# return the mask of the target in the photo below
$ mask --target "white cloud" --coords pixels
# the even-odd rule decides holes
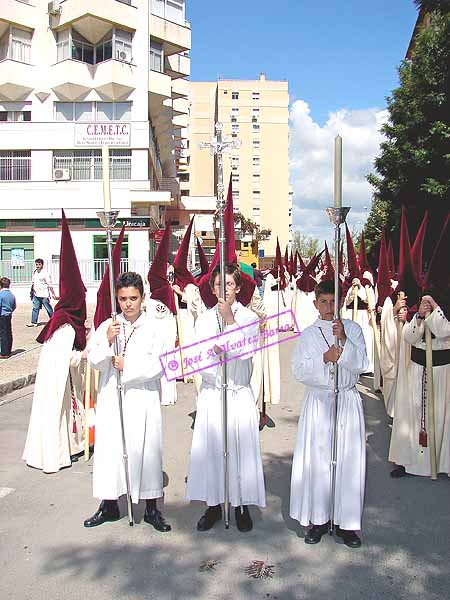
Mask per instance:
[[[382,136],[378,130],[387,119],[387,111],[374,108],[359,110],[342,109],[330,114],[325,124],[321,126],[312,119],[308,104],[302,100],[297,100],[291,105],[290,118],[290,180],[294,192],[293,225],[294,230],[299,229],[302,233],[323,239],[331,239],[333,232],[324,208],[333,205],[334,171],[334,138],[338,134],[343,138],[343,204],[352,207],[347,220],[350,228],[356,226],[360,230],[370,210],[372,189],[366,180],[366,174],[373,170],[373,160],[378,155]]]

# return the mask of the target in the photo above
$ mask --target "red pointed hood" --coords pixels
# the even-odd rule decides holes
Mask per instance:
[[[298,269],[297,250],[294,254],[293,261],[293,270],[292,275],[295,277],[297,274]]]
[[[425,213],[411,250],[411,257],[413,269],[416,277],[417,281],[423,281],[423,249],[426,231],[427,229],[429,213],[428,209]]]
[[[197,281],[187,267],[187,262],[194,218],[193,216],[182,240],[173,263],[175,274],[175,281],[183,291],[187,284],[191,284],[197,285]]]
[[[402,213],[400,231],[399,265],[398,268],[398,286],[396,290],[397,293],[401,291],[405,292],[408,298],[408,306],[413,307],[419,299],[420,295],[420,289],[415,276],[414,270],[412,265],[410,240],[405,209],[403,206]]]
[[[204,251],[203,246],[200,241],[198,237],[196,240],[198,254],[199,258],[201,273],[199,277],[198,276],[197,281],[204,275],[208,273],[209,269],[209,265],[208,260]]]
[[[347,252],[347,265],[349,273],[348,278],[351,282],[352,279],[357,278],[361,279],[361,274],[360,269],[358,263],[357,257],[352,238],[347,223],[345,223],[346,232]]]
[[[299,266],[300,264],[300,270],[303,271],[305,270],[306,266],[301,256],[299,251],[297,249],[296,254],[297,257],[298,255]]]
[[[388,261],[388,254],[386,244],[384,225],[382,229],[379,257],[377,279],[377,285],[378,297],[377,304],[382,307],[386,299],[392,293],[390,271]]]
[[[101,323],[110,318],[112,313],[111,302],[109,278],[109,265],[106,265],[106,269],[97,293],[97,303],[94,318],[94,328],[97,329]],[[113,280],[116,281],[120,271],[120,262],[125,229],[125,224],[123,224],[119,235],[116,241],[112,252],[113,272]],[[116,301],[116,312],[121,312]]]
[[[450,286],[449,264],[450,250],[450,212],[445,222],[438,241],[434,250],[425,279],[425,287],[430,290],[439,290],[441,294],[447,296],[450,292],[449,286]],[[439,300],[435,298],[437,302]]]
[[[288,269],[289,267],[288,249],[287,245],[285,249],[284,259],[283,263],[286,268]]]
[[[69,324],[75,329],[75,336],[74,345],[75,349],[82,351],[86,345],[85,321],[87,316],[86,305],[86,289],[82,280],[70,232],[65,215],[62,209],[62,229],[60,255],[59,300],[55,307],[53,315],[37,338],[38,342],[43,343],[50,338],[55,331],[65,324]]]
[[[280,247],[278,238],[277,236],[276,253],[275,257],[274,266],[270,272],[274,278],[278,278],[278,275],[280,275],[281,282],[280,283],[280,289],[283,290],[286,288],[286,282],[284,276],[284,270]]]
[[[172,313],[176,315],[176,309],[174,293],[167,279],[167,269],[169,252],[171,223],[167,223],[163,237],[159,245],[153,261],[148,273],[148,280],[150,287],[150,297],[155,300],[158,300],[167,306]]]
[[[330,280],[334,280],[334,274],[335,272],[333,264],[331,260],[331,259],[326,241],[325,243],[325,257],[324,272],[321,279],[323,281]]]
[[[310,292],[314,291],[317,282],[314,276],[321,257],[324,251],[312,257],[309,262],[302,274],[297,280],[296,284],[299,290],[306,292]]]
[[[226,264],[237,264],[237,258],[235,250],[235,231],[231,174],[230,176],[227,197],[227,201],[224,213],[224,223],[226,243]],[[207,273],[200,278],[198,282],[199,291],[203,301],[207,307],[211,308],[217,304],[217,298],[213,293],[209,285],[209,279],[211,274],[215,267],[219,265],[220,261],[220,244],[217,244],[215,252]],[[256,286],[256,282],[247,274],[241,272],[242,282],[242,287],[236,299],[245,306],[249,304]]]
[[[390,273],[391,279],[395,279],[396,277],[396,270],[392,241],[390,238],[388,245],[387,251],[388,255],[388,262]]]
[[[362,232],[361,235],[358,260],[359,258],[359,267],[362,278],[365,272],[369,272],[372,276],[373,281],[374,279],[373,273],[368,261],[365,243],[364,232]],[[371,285],[375,282],[367,279],[366,278],[362,285]]]

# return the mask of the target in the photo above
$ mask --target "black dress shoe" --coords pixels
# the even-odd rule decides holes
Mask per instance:
[[[247,532],[252,530],[253,526],[252,520],[247,506],[240,507],[235,507],[235,514],[236,524],[239,531],[243,532]]]
[[[401,466],[396,466],[390,473],[390,477],[393,478],[399,478],[403,477],[407,475],[405,468],[406,467],[399,465]]]
[[[358,548],[362,546],[361,541],[358,535],[354,531],[350,530],[344,530],[339,527],[336,527],[336,535],[341,538],[346,546],[350,548]]]
[[[116,521],[120,519],[120,514],[118,506],[117,501],[113,500],[105,500],[101,502],[101,503],[97,511],[93,516],[89,518],[84,521],[84,527],[90,528],[98,526],[106,522],[111,522]]]
[[[307,544],[316,544],[320,542],[323,535],[329,531],[329,522],[321,525],[313,525],[308,531],[305,536],[304,541]]]
[[[146,508],[144,515],[144,521],[149,524],[153,526],[156,530],[162,532],[166,532],[171,531],[171,526],[166,521],[161,512],[156,508],[150,510]]]
[[[220,521],[222,517],[222,512],[221,505],[214,506],[208,507],[204,514],[198,522],[197,527],[197,531],[206,531],[210,529],[214,526],[216,522]]]

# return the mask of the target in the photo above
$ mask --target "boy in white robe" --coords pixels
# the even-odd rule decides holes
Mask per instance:
[[[125,273],[119,276],[116,286],[117,297],[121,312],[114,323],[109,319],[103,322],[93,335],[88,346],[88,359],[92,367],[100,371],[100,382],[97,400],[95,445],[93,479],[93,496],[102,500],[96,513],[84,522],[84,527],[94,527],[120,518],[117,499],[127,493],[118,402],[116,369],[122,371],[124,429],[128,458],[128,464],[132,502],[136,504],[142,499],[146,499],[145,521],[161,532],[170,531],[170,526],[156,507],[156,499],[163,497],[162,446],[162,426],[160,402],[162,369],[159,356],[166,351],[165,338],[159,321],[141,311],[144,295],[142,278],[136,273]],[[120,356],[114,354],[114,340],[118,336]]]
[[[257,346],[259,322],[254,313],[237,301],[236,297],[240,290],[241,278],[239,269],[234,265],[226,265],[226,299],[220,298],[220,272],[218,266],[213,270],[210,279],[211,288],[218,299],[217,305],[199,316],[195,325],[196,340],[200,342],[220,333],[221,317],[225,322],[225,326],[226,340],[235,343],[236,351],[227,352],[227,358],[234,356],[227,364],[228,384],[227,392],[228,414],[229,478],[230,503],[235,509],[236,525],[241,532],[251,531],[253,524],[247,507],[252,504],[265,507],[265,490],[259,439],[258,416],[250,383],[252,372],[252,356]],[[202,382],[199,394],[192,444],[186,496],[188,500],[199,500],[207,503],[208,508],[196,526],[199,531],[209,530],[221,519],[222,513],[221,505],[224,501],[224,475],[221,385],[221,364],[201,370]],[[213,350],[218,357],[223,354],[221,348],[214,343]],[[241,348],[244,344],[247,354],[243,357]]]
[[[317,285],[315,304],[320,317],[301,334],[292,357],[292,370],[297,380],[305,386],[304,402],[299,420],[297,439],[292,466],[290,516],[304,526],[312,525],[305,537],[305,543],[312,544],[318,543],[329,528],[331,483],[330,476],[333,425],[332,421],[333,405],[335,400],[333,370],[337,362],[339,369],[338,425],[336,481],[334,521],[337,526],[336,533],[348,547],[357,548],[362,544],[355,530],[361,529],[365,479],[365,428],[362,401],[356,387],[359,375],[367,369],[367,358],[364,338],[360,325],[348,320],[334,321],[334,281],[324,281]],[[334,344],[334,334],[340,339],[339,349]]]
[[[426,391],[425,364],[425,345],[424,336],[426,326],[432,331],[433,375],[436,450],[437,460],[437,472],[450,474],[450,323],[442,309],[430,295],[424,295],[422,299],[418,311],[409,323],[405,323],[402,334],[395,402],[395,408],[389,455],[389,460],[397,464],[391,473],[391,477],[398,478],[408,474],[424,476],[431,476],[429,440],[422,446],[427,429],[428,412]]]

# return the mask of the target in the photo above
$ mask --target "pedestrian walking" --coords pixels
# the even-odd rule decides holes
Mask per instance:
[[[35,260],[35,269],[32,278],[32,284],[30,292],[30,297],[33,304],[31,321],[26,327],[37,327],[39,313],[42,307],[44,307],[47,313],[49,318],[51,318],[53,314],[53,309],[50,303],[50,293],[54,301],[58,299],[54,292],[51,281],[51,276],[45,268],[43,259],[39,258]]]
[[[10,357],[12,349],[13,338],[12,329],[12,314],[16,308],[16,300],[14,294],[9,289],[11,283],[9,278],[5,277],[1,277],[0,280],[0,359],[6,359]]]

